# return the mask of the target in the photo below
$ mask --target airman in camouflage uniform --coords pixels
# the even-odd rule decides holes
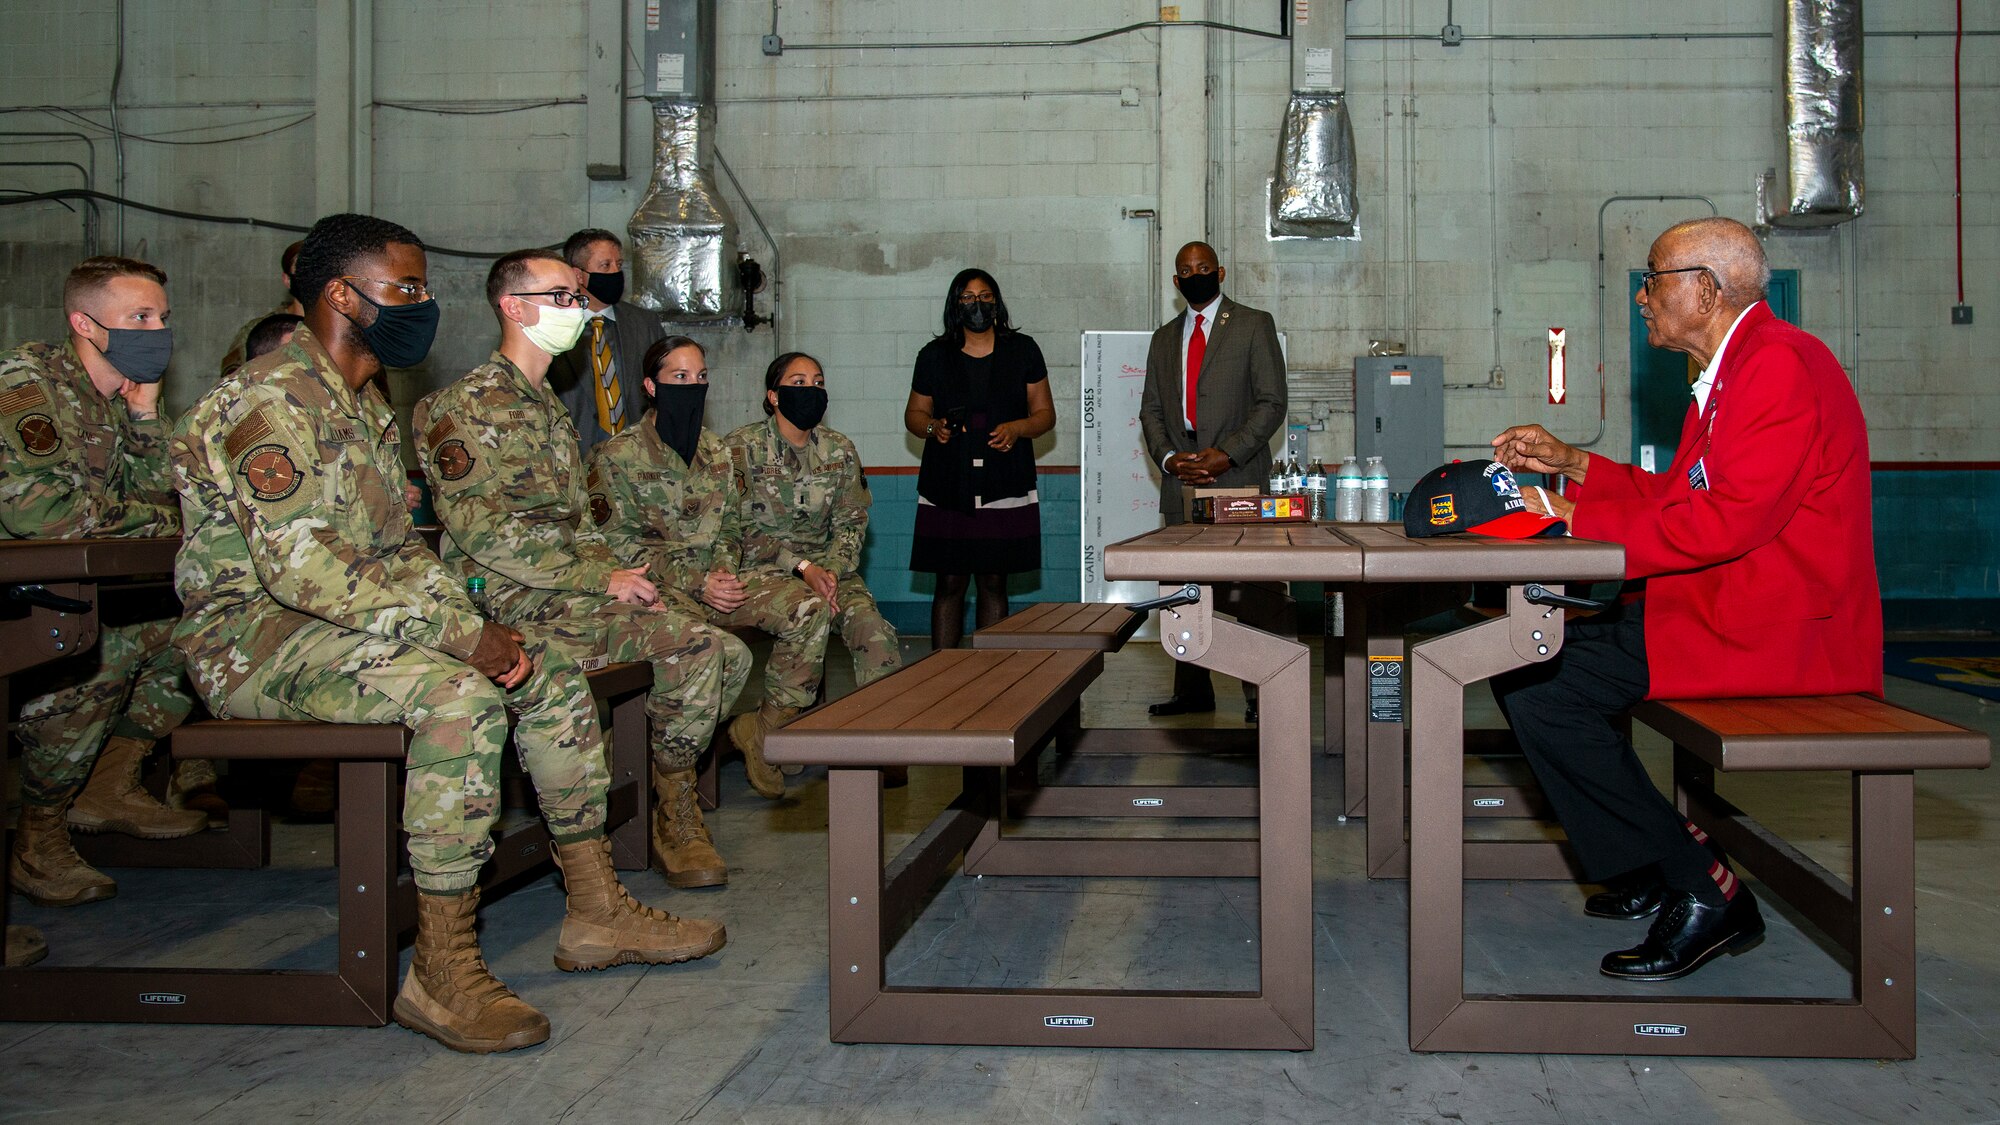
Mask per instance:
[[[479,869],[490,854],[508,709],[516,715],[515,742],[549,825],[568,896],[555,961],[564,970],[686,960],[721,947],[721,927],[676,919],[633,903],[611,870],[605,832],[607,769],[595,707],[584,677],[562,645],[534,630],[518,631],[484,620],[453,573],[422,545],[404,504],[401,441],[392,411],[369,379],[386,363],[413,365],[427,352],[435,324],[421,243],[405,229],[365,215],[322,218],[305,241],[293,279],[307,316],[291,343],[245,365],[199,401],[176,430],[172,460],[188,528],[175,577],[186,611],[175,637],[197,688],[217,716],[409,726],[404,820],[419,899],[417,950],[394,1007],[396,1021],[463,1052],[510,1050],[546,1040],[549,1021],[492,977],[480,956],[474,929]]]
[[[738,508],[742,535],[740,574],[748,587],[806,587],[829,605],[832,626],[850,652],[857,687],[871,682],[901,667],[898,636],[881,614],[858,571],[871,503],[858,453],[848,437],[819,423],[825,405],[824,375],[816,359],[797,352],[775,359],[766,377],[768,421],[744,426],[727,435],[724,442],[745,480]],[[748,759],[761,762],[763,736],[773,724],[759,722],[755,728],[739,720],[730,733]],[[792,421],[784,411],[795,394],[808,402],[804,426]]]
[[[648,703],[655,775],[686,774],[689,788],[684,800],[661,800],[654,825],[670,884],[685,888],[726,883],[728,874],[693,801],[693,771],[719,720],[744,687],[753,661],[743,641],[660,599],[642,560],[628,570],[591,519],[580,452],[570,415],[545,380],[551,357],[508,312],[537,316],[536,329],[572,314],[581,321],[581,303],[558,307],[546,301],[567,300],[574,274],[553,254],[543,257],[510,255],[494,267],[513,276],[500,292],[503,345],[483,365],[419,403],[413,416],[445,538],[441,554],[446,564],[464,577],[484,576],[488,615],[515,627],[535,626],[585,668],[623,661],[648,661],[655,675]],[[686,839],[677,847],[666,818],[678,806]]]
[[[163,272],[130,258],[91,258],[75,268],[64,289],[71,338],[61,343],[29,343],[0,358],[0,539],[176,536],[181,523],[168,476],[165,427],[158,414],[159,387],[171,342]],[[193,703],[183,684],[181,661],[169,644],[175,607],[108,586],[99,588],[100,642],[95,648],[25,675],[22,683],[33,684],[14,729],[23,744],[21,779],[23,811],[8,866],[13,889],[46,906],[68,906],[113,896],[114,881],[84,863],[72,848],[66,818],[88,832],[112,829],[152,839],[190,835],[208,826],[206,812],[163,807],[136,782],[146,753],[185,718]]]
[[[679,423],[694,438],[692,464],[663,439],[659,412],[649,409],[642,422],[592,449],[588,482],[592,512],[616,558],[649,563],[662,599],[722,627],[754,627],[775,638],[764,675],[764,697],[758,710],[775,726],[813,703],[820,683],[831,617],[825,602],[798,580],[740,577],[742,477],[721,437],[701,426],[698,412]],[[641,384],[657,403],[707,381],[701,346],[686,337],[667,337],[647,355],[658,360]],[[758,771],[752,766],[751,783],[768,796],[782,795],[783,781],[776,771]]]

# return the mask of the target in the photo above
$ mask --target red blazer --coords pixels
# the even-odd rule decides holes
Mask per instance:
[[[1815,337],[1776,318],[1761,301],[1744,315],[1729,342],[1705,411],[1690,409],[1672,466],[1656,475],[1592,454],[1570,527],[1575,536],[1623,544],[1628,578],[1646,578],[1645,632],[1652,699],[1882,692],[1882,609],[1873,551],[1870,464],[1864,417],[1847,377],[1830,351]],[[1694,489],[1688,473],[1698,460],[1704,465],[1708,489]]]

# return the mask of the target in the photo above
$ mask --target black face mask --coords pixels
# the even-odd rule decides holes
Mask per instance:
[[[779,386],[776,390],[778,412],[799,429],[809,431],[816,427],[824,417],[828,404],[828,395],[824,387],[798,386]]]
[[[959,318],[965,330],[977,333],[985,332],[995,325],[997,317],[997,304],[982,302],[975,302],[959,304]]]
[[[1217,273],[1198,273],[1176,278],[1175,283],[1181,294],[1191,308],[1201,308],[1213,301],[1220,291],[1221,279]]]
[[[586,290],[598,301],[606,305],[613,305],[619,302],[624,292],[625,280],[622,270],[609,272],[587,272]]]
[[[410,305],[382,305],[348,283],[344,282],[354,294],[379,310],[374,323],[364,325],[355,322],[364,342],[385,367],[413,368],[424,360],[432,346],[440,317],[440,310],[434,298]]]
[[[135,383],[152,383],[160,381],[167,369],[172,352],[173,334],[171,328],[152,330],[111,328],[91,317],[92,321],[108,333],[107,345],[101,350],[107,361],[124,377]]]
[[[680,455],[684,462],[692,467],[704,416],[707,384],[674,384],[656,382],[654,395],[655,429],[663,443]]]

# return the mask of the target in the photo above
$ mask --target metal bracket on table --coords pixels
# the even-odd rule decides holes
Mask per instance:
[[[1212,587],[1190,582],[1178,585],[1161,585],[1162,597],[1145,602],[1133,603],[1132,610],[1142,612],[1157,608],[1161,611],[1160,641],[1167,654],[1180,661],[1198,661],[1207,653],[1212,639],[1214,592]]]
[[[1560,651],[1564,633],[1563,608],[1603,609],[1603,603],[1554,593],[1536,582],[1519,587],[1510,587],[1508,591],[1508,610],[1509,632],[1514,653],[1530,663],[1547,661]]]
[[[95,593],[95,585],[71,583],[54,585],[26,584],[7,587],[6,601],[27,607],[27,615],[0,621],[0,675],[6,675],[88,650],[97,640],[98,620],[91,598]]]

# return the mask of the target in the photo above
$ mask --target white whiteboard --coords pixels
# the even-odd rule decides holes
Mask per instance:
[[[1138,421],[1151,331],[1087,331],[1082,334],[1080,477],[1081,547],[1081,590],[1083,602],[1135,602],[1158,596],[1158,585],[1150,582],[1106,582],[1101,571],[1103,547],[1160,527],[1158,469],[1148,462]]]

